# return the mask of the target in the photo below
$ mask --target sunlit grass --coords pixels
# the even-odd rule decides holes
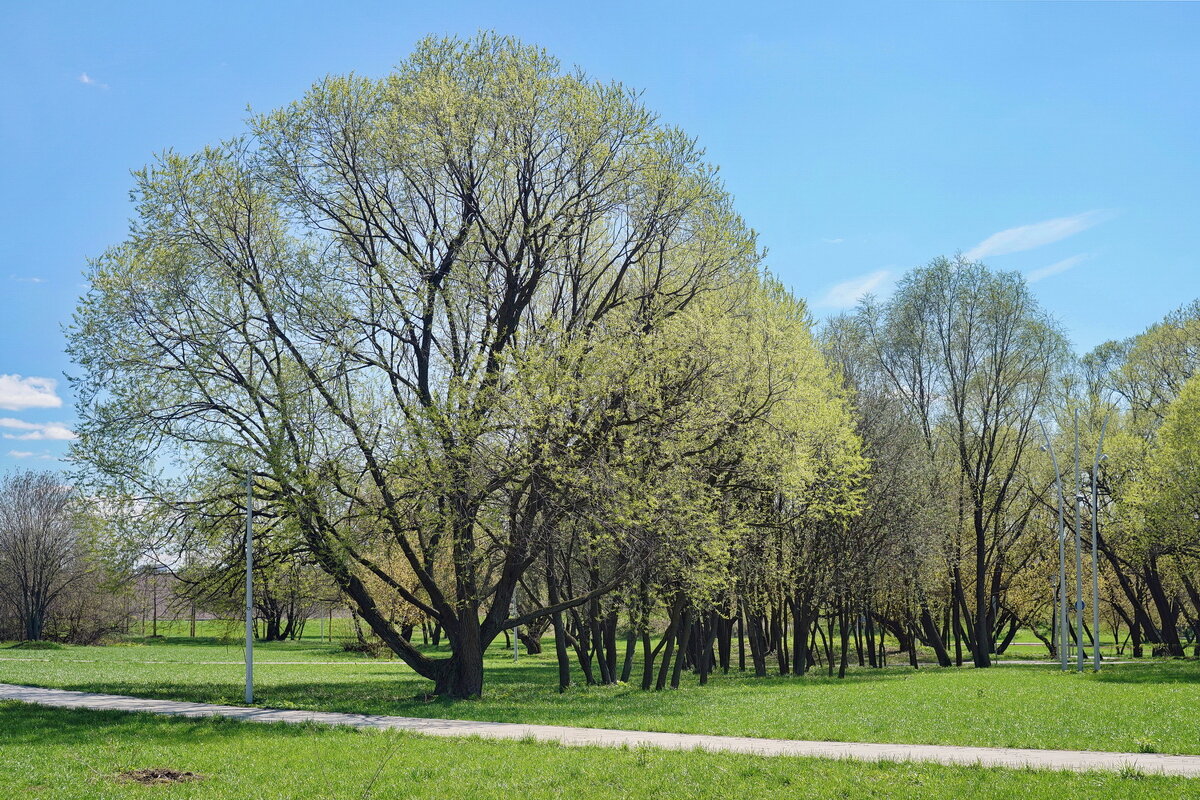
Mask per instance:
[[[875,763],[643,749],[570,748],[529,742],[430,738],[395,732],[368,732],[310,726],[259,725],[218,720],[188,720],[113,712],[73,711],[0,703],[0,797],[72,800],[119,798],[203,798],[207,800],[294,800],[384,798],[502,800],[598,796],[634,800],[685,798],[783,798],[882,797],[930,800],[1063,797],[1194,798],[1198,781],[1127,773],[1068,773],[900,763]],[[165,786],[143,786],[119,780],[120,772],[150,768],[165,768],[198,773],[202,780]]]
[[[1200,707],[1200,662],[1184,661],[1109,666],[1101,674],[1062,674],[1053,666],[997,667],[989,670],[892,667],[882,670],[854,668],[844,681],[823,676],[755,679],[741,674],[715,675],[708,687],[698,687],[691,675],[680,690],[649,694],[631,686],[579,687],[558,694],[553,654],[525,655],[515,664],[500,642],[489,652],[484,699],[467,702],[419,701],[431,685],[396,660],[364,658],[314,640],[257,645],[256,698],[264,706],[452,718],[806,739],[1137,751],[1149,749],[1164,753],[1200,753],[1194,708]],[[1,650],[0,681],[79,690],[231,704],[242,703],[242,650],[240,644],[218,640],[169,639],[143,645],[69,648],[53,651]]]

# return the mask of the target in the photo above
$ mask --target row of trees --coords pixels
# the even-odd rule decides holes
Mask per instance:
[[[121,617],[117,588],[121,585],[123,572],[112,557],[112,551],[101,543],[101,528],[97,516],[56,473],[26,471],[0,475],[0,640],[27,640],[60,639],[88,644],[115,630]]]
[[[629,89],[565,70],[544,51],[487,34],[471,40],[428,40],[388,78],[328,77],[292,106],[253,118],[246,136],[187,156],[168,152],[138,174],[132,235],[96,261],[70,333],[82,422],[75,450],[91,493],[124,510],[128,532],[222,593],[235,575],[249,471],[256,517],[255,547],[273,563],[314,566],[385,645],[448,697],[482,693],[484,648],[516,626],[532,648],[552,629],[563,689],[570,683],[572,650],[588,682],[630,681],[639,662],[643,688],[678,685],[682,671],[730,668],[734,640],[757,674],[806,671],[818,660],[844,673],[853,641],[859,658],[882,664],[882,633],[896,637],[913,662],[922,642],[946,665],[968,653],[983,668],[1021,625],[1048,630],[1052,543],[1048,459],[1037,447],[1037,422],[1083,405],[1093,417],[1115,402],[1098,391],[1137,359],[1115,352],[1079,380],[1064,336],[1017,276],[945,258],[911,273],[888,302],[869,302],[815,336],[805,307],[766,272],[756,241],[693,140],[658,121]],[[451,655],[433,658],[412,641],[417,625],[445,636]],[[1181,423],[1142,431],[1148,448],[1189,435]],[[1142,608],[1142,635],[1168,636],[1161,609]]]
[[[1182,656],[1189,641],[1199,644],[1200,617],[1200,458],[1200,301],[1192,301],[1132,339],[1105,343],[1083,358],[1079,406],[1094,439],[1102,415],[1111,413],[1105,468],[1098,477],[1104,500],[1098,513],[1108,524],[1102,528],[1098,548],[1112,579],[1112,608],[1128,631],[1137,655],[1146,641],[1164,654]]]

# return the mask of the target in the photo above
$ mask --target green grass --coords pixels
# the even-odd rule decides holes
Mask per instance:
[[[631,687],[576,687],[564,695],[557,694],[553,655],[523,656],[515,666],[499,645],[489,653],[484,699],[470,702],[424,702],[415,698],[431,687],[398,661],[368,659],[315,640],[258,645],[256,670],[257,700],[265,706],[451,718],[805,739],[1107,750],[1200,754],[1194,710],[1200,706],[1200,662],[1182,661],[1110,666],[1098,675],[1061,674],[1054,666],[997,667],[990,670],[891,667],[885,670],[855,669],[842,681],[821,676],[756,679],[737,674],[715,676],[708,687],[698,687],[691,675],[679,691],[647,693]],[[242,650],[219,640],[166,639],[134,646],[76,647],[40,652],[0,649],[0,682],[162,698],[241,704]]]
[[[0,704],[0,797],[105,800],[112,798],[194,798],[244,800],[387,798],[500,800],[598,796],[642,800],[670,798],[849,798],[872,797],[939,799],[962,798],[1060,797],[1195,798],[1196,781],[1116,772],[1083,774],[890,763],[876,764],[828,760],[637,749],[569,748],[537,743],[427,738],[398,732],[367,732],[309,726],[258,725],[218,720],[185,720],[124,713],[49,709],[12,703]],[[166,768],[199,773],[203,780],[164,786],[143,786],[118,779],[123,770]]]

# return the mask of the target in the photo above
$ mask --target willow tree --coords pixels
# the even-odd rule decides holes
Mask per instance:
[[[952,463],[952,484],[957,484],[967,542],[953,545],[951,563],[955,600],[971,621],[972,654],[976,667],[989,667],[992,641],[992,603],[1008,547],[1023,528],[1031,505],[1020,497],[1027,453],[1035,443],[1037,415],[1050,406],[1055,379],[1068,359],[1068,346],[1056,322],[1041,308],[1018,273],[993,272],[984,265],[959,258],[940,258],[905,275],[893,297],[884,303],[868,303],[859,315],[874,360],[898,398],[906,403],[920,424],[932,464]],[[974,551],[974,609],[967,605],[959,559]]]
[[[1102,472],[1102,489],[1112,504],[1111,514],[1103,514],[1098,543],[1127,602],[1128,612],[1118,604],[1113,606],[1129,626],[1135,654],[1140,655],[1142,638],[1178,656],[1185,652],[1177,617],[1183,612],[1192,625],[1200,621],[1200,593],[1196,589],[1195,541],[1179,534],[1188,529],[1187,480],[1181,480],[1188,452],[1188,420],[1195,412],[1195,375],[1200,365],[1200,301],[1193,301],[1173,311],[1134,338],[1103,343],[1084,358],[1088,383],[1087,402],[1093,429],[1104,415],[1112,413],[1105,448],[1110,455]]]
[[[580,367],[627,355],[692,303],[753,283],[760,254],[695,141],[657,121],[630,89],[565,70],[544,51],[487,33],[468,41],[426,39],[393,73],[378,81],[358,76],[326,77],[293,105],[251,119],[245,135],[187,156],[168,152],[136,174],[136,212],[129,238],[96,260],[70,334],[70,350],[81,368],[79,456],[120,493],[181,503],[214,474],[231,483],[251,467],[257,499],[293,520],[307,548],[384,643],[442,694],[465,698],[482,692],[482,652],[505,628],[587,602],[621,580],[615,572],[585,592],[510,619],[514,587],[559,531],[584,512],[558,502],[550,487],[565,484],[562,448],[545,448],[535,419],[515,404],[540,380],[559,406],[597,417],[589,438],[568,443],[589,449],[620,428],[652,440],[655,417],[628,413],[623,387],[651,380],[652,360],[630,363],[596,409],[571,377]],[[380,611],[379,587],[385,587],[443,626],[452,651],[448,658],[432,659],[413,646]],[[632,563],[637,543],[622,536],[635,528],[588,519],[613,539],[617,565]],[[384,543],[404,556],[403,580],[373,556]],[[706,392],[684,375],[675,393]]]

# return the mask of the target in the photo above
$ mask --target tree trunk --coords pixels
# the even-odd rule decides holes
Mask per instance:
[[[992,666],[988,647],[991,640],[989,625],[990,619],[987,586],[985,579],[987,573],[986,554],[986,529],[983,516],[983,508],[977,503],[974,511],[976,555],[975,616],[972,655],[975,668],[986,668]]]
[[[952,664],[941,636],[927,606],[921,605],[921,622],[925,630],[927,639],[934,650],[940,666],[948,667]]]
[[[563,693],[571,686],[570,662],[567,647],[566,634],[562,612],[558,611],[551,614],[551,624],[553,629],[559,681],[559,692]],[[548,600],[551,606],[556,605],[559,601],[557,582],[551,562],[552,555],[547,552],[547,582]]]
[[[737,623],[738,653],[739,665],[739,671],[746,672],[745,646],[744,635],[743,612],[739,604]]]
[[[1159,613],[1162,643],[1166,646],[1169,655],[1179,657],[1184,656],[1184,650],[1177,626],[1177,610],[1173,608],[1162,584],[1155,559],[1151,557],[1144,572],[1147,587]]]
[[[851,634],[849,620],[850,615],[846,609],[845,604],[842,604],[838,617],[840,644],[840,657],[838,671],[839,680],[845,677],[848,661],[848,653],[849,641]]]
[[[466,625],[457,640],[451,657],[441,662],[439,672],[435,678],[434,694],[450,699],[472,699],[482,696],[483,676],[483,651],[478,633],[478,625]]]
[[[671,665],[680,622],[682,601],[678,601],[672,606],[670,622],[663,641],[665,646],[663,657],[655,684],[656,691],[660,691],[666,687],[668,673]]]
[[[693,612],[690,605],[684,614],[679,633],[679,645],[671,677],[670,688],[675,689],[679,688],[683,664],[693,632],[692,618]]]

